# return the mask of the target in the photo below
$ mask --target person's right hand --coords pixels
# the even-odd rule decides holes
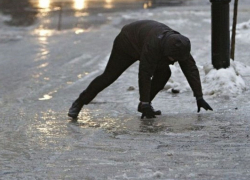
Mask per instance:
[[[156,118],[155,113],[151,105],[149,104],[143,104],[141,108],[142,108],[142,112],[141,119],[143,119],[146,115],[146,118]]]

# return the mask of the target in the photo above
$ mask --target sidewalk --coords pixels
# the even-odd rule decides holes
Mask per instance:
[[[161,109],[163,115],[151,120],[141,120],[140,115],[136,110],[138,102],[138,87],[137,83],[138,63],[129,68],[117,81],[97,96],[94,101],[83,109],[77,123],[69,121],[66,115],[72,102],[91,80],[103,71],[112,46],[112,41],[123,25],[138,19],[155,19],[167,24],[190,37],[192,44],[192,52],[201,71],[203,66],[210,61],[210,7],[186,7],[164,8],[133,12],[120,12],[101,15],[109,21],[99,28],[79,33],[73,30],[57,32],[49,31],[44,34],[31,29],[27,31],[15,31],[19,38],[14,41],[0,43],[0,74],[1,82],[0,111],[1,115],[0,124],[0,179],[8,180],[21,179],[48,179],[125,180],[180,179],[205,180],[224,180],[233,179],[242,180],[250,178],[250,142],[249,138],[250,116],[250,90],[250,76],[243,76],[247,89],[244,93],[234,97],[230,95],[220,97],[204,96],[215,111],[207,112],[203,110],[198,115],[195,99],[188,90],[179,94],[173,94],[165,90],[160,93],[153,103],[155,109]],[[237,42],[236,59],[249,67],[249,42],[239,38]],[[239,18],[239,22],[245,22],[249,20],[249,11],[242,11]],[[135,90],[128,91],[129,86],[133,86]],[[202,71],[200,76],[204,78]]]

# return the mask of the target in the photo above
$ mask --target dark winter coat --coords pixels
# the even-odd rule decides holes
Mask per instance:
[[[156,71],[159,64],[164,65],[169,65],[173,63],[166,54],[166,47],[163,46],[164,41],[172,34],[180,34],[180,33],[170,28],[164,24],[155,21],[149,20],[143,20],[134,22],[123,27],[121,32],[127,37],[136,53],[135,53],[140,61],[139,70],[139,74],[140,96],[140,100],[144,102],[149,102],[150,100],[151,79]],[[202,97],[202,91],[199,73],[198,69],[193,58],[190,53],[189,59],[183,61],[179,61],[180,66],[190,86],[193,91],[195,97]]]

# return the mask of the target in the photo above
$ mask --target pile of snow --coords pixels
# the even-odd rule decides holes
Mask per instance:
[[[250,67],[243,64],[243,63],[236,61],[232,61],[231,59],[230,66],[230,67],[226,69],[215,70],[211,64],[206,65],[203,67],[205,74],[205,76],[202,82],[203,89],[203,93],[206,95],[215,96],[236,96],[243,93],[247,88],[244,80],[244,76],[249,76],[250,74]],[[249,21],[237,24],[237,38],[244,42],[249,43],[250,33],[250,19]]]
[[[243,93],[246,89],[246,85],[244,80],[243,79],[244,76],[249,76],[250,74],[250,67],[243,64],[244,63],[236,62],[231,60],[230,67],[225,69],[214,69],[212,64],[208,64],[201,68],[199,68],[200,74],[204,74],[206,75],[201,77],[203,93],[204,95],[215,96],[236,96]],[[172,92],[172,89],[178,90],[180,92],[191,91],[191,89],[189,85],[180,68],[178,65],[172,65],[170,66],[172,73],[172,75],[169,80],[165,87],[165,89],[169,91],[167,92]],[[204,73],[202,72],[200,71],[204,71]]]
[[[246,86],[244,81],[242,77],[243,76],[250,72],[250,67],[248,66],[243,65],[242,63],[238,62],[231,61],[231,64],[229,68],[223,69],[215,70],[211,64],[204,66],[205,76],[202,83],[203,87],[203,92],[205,95],[218,96],[235,96],[241,94],[246,90]]]
[[[173,65],[170,65],[171,72],[172,74],[164,89],[168,90],[168,92],[172,92],[172,89],[176,90],[180,92],[184,92],[192,90],[191,89],[181,69],[180,68],[180,67],[177,63]]]

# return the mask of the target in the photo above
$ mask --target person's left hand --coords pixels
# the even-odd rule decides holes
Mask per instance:
[[[200,109],[203,108],[206,110],[210,110],[213,111],[213,110],[207,102],[202,98],[201,98],[197,100],[197,104],[198,110],[197,112],[200,112]]]

